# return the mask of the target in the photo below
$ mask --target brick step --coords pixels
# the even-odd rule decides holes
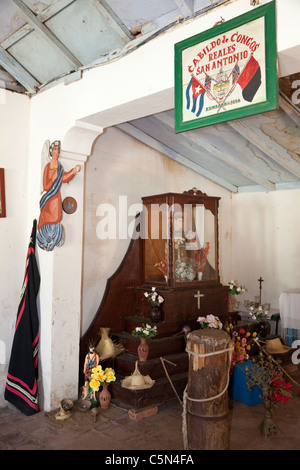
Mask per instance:
[[[183,373],[188,370],[188,356],[186,352],[176,354],[165,356],[163,356],[164,361],[163,362],[170,377],[176,374]],[[145,376],[149,375],[153,381],[160,378],[167,377],[160,357],[157,358],[149,359],[145,362],[139,362],[138,366],[140,373]],[[114,360],[114,366],[118,375],[125,377],[130,376],[134,372],[137,359],[137,357],[131,354],[125,353],[120,353]]]
[[[150,338],[146,341],[149,347],[149,359],[162,356],[179,353],[185,351],[185,337],[183,333],[175,336],[161,337],[163,338],[157,337]],[[123,344],[126,352],[138,357],[137,348],[140,343],[140,339],[124,331],[122,332],[112,334],[112,339]]]
[[[157,406],[171,399],[176,398],[176,395],[167,377],[156,380],[154,384],[151,388],[140,390],[133,390],[122,387],[118,376],[117,381],[111,384],[110,385],[110,391],[112,396],[112,400],[117,404],[123,407],[136,410],[151,406]],[[173,386],[175,389],[179,397],[182,398],[183,393],[187,383],[188,375],[186,372],[181,374],[177,374],[171,378]]]

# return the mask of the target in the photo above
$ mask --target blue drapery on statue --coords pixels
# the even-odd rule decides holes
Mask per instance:
[[[55,224],[46,224],[41,227],[38,232],[37,239],[39,247],[47,251],[52,251],[56,245],[59,247],[63,244],[63,227],[61,223]],[[46,204],[60,189],[61,183],[62,183],[63,171],[62,165],[58,162],[57,176],[53,183],[51,187],[42,197],[40,201],[40,210],[42,210]]]
[[[44,250],[48,251],[52,251],[56,245],[59,247],[63,244],[63,227],[61,223],[57,224],[46,224],[40,228],[37,237],[38,243],[40,247]]]

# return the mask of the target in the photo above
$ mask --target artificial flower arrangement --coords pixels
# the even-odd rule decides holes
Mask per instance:
[[[244,291],[245,293],[245,288],[239,285],[234,281],[233,280],[228,283],[228,290],[230,294],[234,295],[238,295],[243,293]]]
[[[139,327],[137,327],[132,331],[132,335],[137,337],[144,338],[150,338],[156,336],[157,332],[157,328],[156,326],[152,327],[148,324],[143,324]]]
[[[208,315],[205,317],[198,317],[197,321],[200,323],[200,327],[203,329],[212,328],[218,329],[222,329],[223,326],[221,322],[217,316],[212,315]]]
[[[272,406],[273,405],[279,403],[283,405],[289,400],[293,398],[292,384],[286,381],[283,376],[283,372],[280,366],[275,360],[271,361],[267,357],[263,357],[261,352],[259,361],[253,364],[251,369],[245,368],[246,376],[246,381],[248,389],[252,389],[256,384],[261,390],[263,400],[270,400]]]
[[[98,365],[98,366],[92,369],[91,377],[92,379],[90,382],[90,386],[93,391],[99,391],[100,386],[105,386],[116,380],[115,371],[111,368],[106,368],[103,370],[101,365]]]
[[[191,281],[195,279],[197,271],[196,262],[196,261],[185,259],[184,261],[179,259],[178,259],[175,264],[175,274],[177,279],[181,281]]]
[[[234,330],[233,326],[231,323],[226,329],[230,336],[232,340],[234,349],[233,348],[231,363],[231,372],[233,371],[233,367],[238,364],[242,363],[248,360],[250,351],[252,347],[253,341],[257,341],[258,337],[256,332],[250,333],[252,332],[247,331],[243,328],[240,328],[238,331]]]
[[[152,286],[152,290],[150,294],[149,292],[144,292],[144,295],[152,306],[158,306],[164,301],[163,297],[156,292],[156,288]]]
[[[164,258],[160,261],[160,262],[155,264],[154,266],[158,268],[166,278],[167,276],[167,264]]]
[[[195,258],[197,260],[198,264],[198,272],[203,272],[206,265],[207,258],[210,247],[210,246],[209,242],[206,242],[206,246],[203,249],[199,250],[196,251]]]
[[[293,396],[292,385],[291,383],[286,381],[282,376],[274,375],[272,379],[272,398],[275,403],[279,403],[283,405],[289,400],[291,400]]]
[[[249,313],[252,319],[252,320],[261,321],[262,321],[268,317],[269,312],[267,309],[263,309],[262,306],[260,306],[256,309],[252,306],[251,305]]]

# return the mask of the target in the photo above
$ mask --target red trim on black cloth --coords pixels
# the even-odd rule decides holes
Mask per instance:
[[[40,285],[40,277],[35,256],[35,247],[36,239],[37,221],[34,220],[27,254],[24,279],[21,294],[17,315],[14,337],[9,365],[4,398],[26,415],[32,415],[39,411],[37,379],[38,381],[38,362],[39,340],[39,321],[37,307],[37,297]]]

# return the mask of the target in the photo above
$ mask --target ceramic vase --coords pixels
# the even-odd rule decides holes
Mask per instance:
[[[99,395],[99,399],[100,407],[103,409],[107,409],[110,405],[111,398],[111,394],[108,389],[108,385],[103,385],[103,387]]]
[[[233,312],[235,303],[235,297],[230,293],[228,293],[228,312]]]
[[[140,338],[140,343],[138,347],[138,353],[139,361],[142,362],[146,362],[149,354],[149,347],[147,343],[147,339],[145,338]]]
[[[267,336],[270,332],[270,326],[269,322],[265,321],[260,321],[259,324],[259,333],[260,337],[264,338],[268,337]]]
[[[161,317],[161,312],[159,307],[157,306],[152,306],[150,314],[150,318],[153,323],[156,323],[160,321]]]

